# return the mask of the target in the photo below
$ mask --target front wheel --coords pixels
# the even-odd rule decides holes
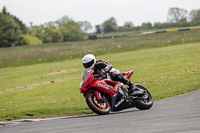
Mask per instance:
[[[151,108],[153,104],[153,99],[151,93],[144,87],[140,85],[136,85],[136,87],[145,91],[145,95],[142,97],[137,99],[136,102],[136,108],[140,109],[141,110],[146,110]]]
[[[106,102],[103,102],[97,101],[97,99],[94,93],[93,92],[89,92],[91,93],[86,94],[86,102],[88,106],[89,106],[91,110],[100,115],[104,115],[109,113],[111,109],[110,103],[106,100],[106,98],[103,100]]]

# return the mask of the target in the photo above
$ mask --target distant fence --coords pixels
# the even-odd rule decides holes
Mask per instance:
[[[176,32],[181,31],[194,30],[200,30],[200,27],[190,27],[192,28],[187,28],[177,29],[173,29],[160,31],[146,32],[142,33],[143,35],[156,34],[170,32]]]
[[[145,32],[144,32],[141,34],[134,34],[137,35],[144,35],[157,34],[161,33],[174,32],[182,31],[195,30],[200,30],[200,27],[193,27],[189,28],[185,28],[177,29],[172,29],[159,31]],[[89,35],[88,36],[88,40],[101,39],[113,38],[124,37],[131,36],[129,35],[120,35],[106,36],[100,36],[100,37],[96,34],[91,34]]]
[[[130,35],[117,35],[105,36],[101,36],[99,37],[95,34],[91,34],[93,35],[88,35],[88,39],[90,40],[99,39],[107,39],[112,38],[125,37]]]
[[[95,34],[91,34],[93,35],[88,35],[88,39],[98,39],[97,35]]]

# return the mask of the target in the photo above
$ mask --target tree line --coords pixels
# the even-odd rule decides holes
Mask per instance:
[[[113,17],[110,18],[100,25],[96,25],[96,32],[99,33],[119,32],[122,31],[129,31],[143,29],[163,28],[176,27],[193,26],[200,25],[200,9],[196,10],[191,10],[193,11],[189,12],[187,10],[175,7],[171,7],[173,8],[170,8],[167,14],[167,22],[164,23],[156,22],[153,24],[149,22],[145,22],[140,25],[142,26],[134,26],[134,24],[130,21],[125,22],[123,26],[118,26],[117,23],[116,19]]]
[[[8,12],[7,11],[5,7],[4,7],[0,13],[0,47],[7,47],[14,46],[23,45],[25,41],[22,35],[20,34],[25,34],[27,33],[27,29],[25,25],[22,21],[19,20],[16,16],[12,15]]]
[[[87,37],[86,31],[91,28],[91,24],[90,23],[86,21],[80,22],[76,22],[70,18],[66,16],[65,16],[58,20],[53,22],[49,22],[41,25],[34,25],[30,22],[31,27],[28,27],[20,20],[15,16],[11,14],[7,11],[6,7],[3,7],[2,11],[0,13],[0,47],[7,47],[14,46],[25,45],[29,44],[27,39],[24,35],[29,35],[35,37],[39,39],[44,43],[64,42],[69,41],[83,40]]]
[[[91,26],[89,22],[85,21],[81,22],[76,22],[67,16],[65,16],[60,19],[56,21],[49,22],[41,25],[31,25],[28,29],[28,31],[29,35],[34,36],[38,38],[44,42],[42,43],[52,43],[59,42],[74,41],[81,40],[85,39],[87,35],[86,32],[88,29],[85,25],[89,25],[87,27]]]
[[[76,22],[72,19],[67,16],[63,16],[63,17],[55,21],[48,22],[44,24],[38,25],[33,25],[33,23],[30,23],[30,27],[28,27],[19,19],[15,16],[11,14],[7,11],[6,7],[4,7],[0,13],[0,47],[7,47],[25,45],[29,44],[27,39],[24,35],[29,35],[35,37],[39,39],[44,43],[48,43],[63,42],[72,41],[83,40],[87,38],[87,31],[92,29],[90,22],[86,21],[82,21]],[[102,34],[112,32],[128,31],[144,29],[161,28],[176,27],[191,26],[200,25],[200,9],[189,12],[187,10],[175,7],[169,9],[167,18],[167,22],[164,23],[156,22],[153,24],[149,22],[144,23],[140,26],[136,26],[130,21],[125,22],[123,26],[117,26],[117,20],[113,17],[112,17],[105,21],[101,24],[95,26],[95,34]]]

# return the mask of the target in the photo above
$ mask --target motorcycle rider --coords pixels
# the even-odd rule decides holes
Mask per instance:
[[[82,59],[82,63],[84,67],[86,70],[90,70],[94,69],[94,75],[98,74],[101,69],[105,69],[103,70],[110,75],[111,79],[115,81],[119,81],[129,86],[129,91],[133,91],[134,87],[134,85],[130,80],[126,78],[121,74],[119,70],[112,68],[112,65],[109,63],[103,60],[96,60],[95,56],[92,54],[89,54],[85,55]]]

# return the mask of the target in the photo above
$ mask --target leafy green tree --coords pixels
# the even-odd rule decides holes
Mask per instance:
[[[56,26],[55,24],[57,23],[54,22],[50,22],[45,24],[44,32],[43,41],[44,43],[48,43],[53,42],[51,43],[59,42],[63,42],[63,36],[61,32]]]
[[[101,25],[97,25],[95,26],[96,30],[95,30],[97,34],[101,34],[102,32]]]
[[[60,19],[54,22],[49,22],[43,25],[37,26],[33,26],[32,22],[31,24],[30,22],[31,26],[29,29],[29,34],[40,39],[41,40],[45,43],[63,42],[68,41],[72,41],[81,40],[85,38],[86,36],[86,34],[80,29],[80,25],[71,19],[67,16],[65,16]]]
[[[6,14],[10,16],[10,13],[8,12],[6,7],[4,6],[2,10],[2,14]]]
[[[111,17],[111,18],[107,20],[102,24],[103,32],[106,33],[113,32],[117,31],[117,23],[115,18],[113,17]]]
[[[128,21],[124,23],[124,26],[130,28],[134,27],[134,24],[130,21]]]
[[[1,14],[0,12],[0,47],[6,47],[15,46],[16,44],[19,39],[20,35],[20,30],[18,25],[14,20],[12,17],[5,13],[5,12],[4,10]]]
[[[28,40],[21,34],[19,37],[19,38],[15,46],[20,46],[30,44],[30,41]]]
[[[0,35],[1,33],[0,40],[0,47],[7,47],[14,46],[27,45],[28,43],[28,41],[23,37],[21,33],[22,33],[26,34],[27,30],[26,25],[15,16],[10,14],[7,10],[5,6],[4,6],[1,13],[0,14]]]
[[[15,16],[11,15],[11,16],[19,26],[20,30],[21,30],[22,34],[27,34],[27,28],[25,24]]]
[[[57,21],[56,22],[63,36],[63,40],[64,42],[67,41],[72,41],[81,40],[85,38],[86,36],[86,35],[80,28],[79,24],[74,21],[68,17],[66,16],[63,17]]]
[[[2,10],[2,13],[8,15],[12,17],[19,26],[20,30],[21,30],[22,34],[26,34],[27,32],[27,28],[25,24],[18,18],[16,16],[12,15],[8,12],[6,7],[4,6]]]
[[[146,29],[151,29],[152,28],[152,24],[149,22],[145,23],[142,23],[141,28]]]
[[[92,26],[90,22],[86,21],[81,21],[77,22],[82,30],[85,32],[87,32],[87,31],[92,29]]]
[[[154,24],[154,28],[161,28],[162,26],[160,25],[163,25],[159,22],[155,22]]]
[[[56,22],[58,26],[61,25],[67,24],[68,22],[72,20],[72,19],[67,16],[63,16],[63,17],[56,21]]]
[[[44,36],[45,26],[43,25],[38,25],[40,26],[34,25],[36,26],[31,25],[29,29],[29,35],[36,37],[41,40],[43,41]]]

